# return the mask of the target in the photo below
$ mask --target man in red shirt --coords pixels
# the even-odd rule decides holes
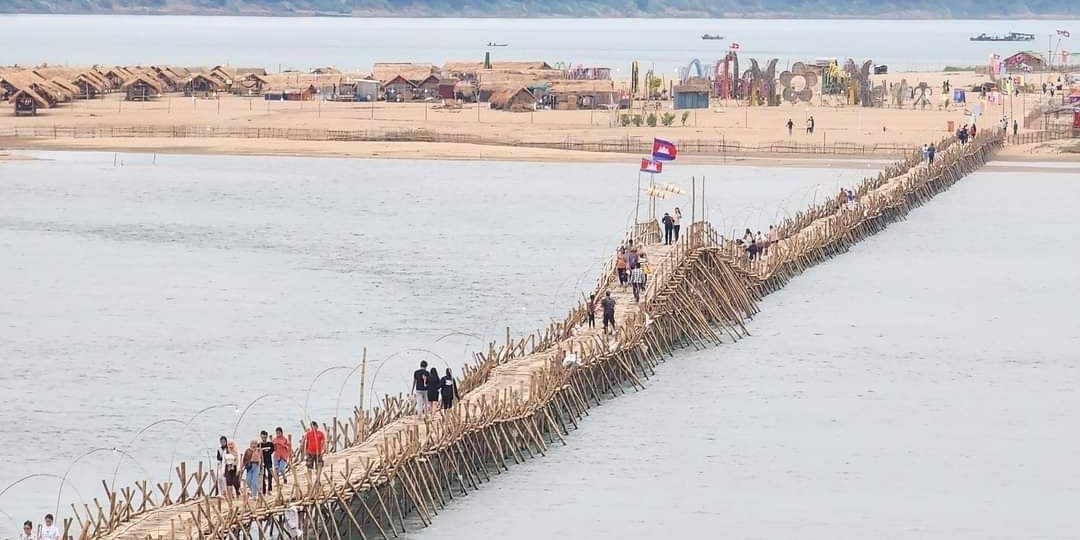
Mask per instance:
[[[306,432],[304,436],[304,440],[306,457],[306,466],[310,469],[322,466],[325,449],[325,442],[326,436],[318,427],[318,423],[312,420],[311,425],[311,429]]]

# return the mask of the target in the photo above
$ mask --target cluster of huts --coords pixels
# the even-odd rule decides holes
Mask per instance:
[[[319,68],[306,72],[267,73],[263,68],[228,67],[127,66],[76,68],[60,67],[0,68],[0,98],[14,104],[16,114],[35,114],[38,108],[50,108],[75,99],[93,99],[109,93],[122,92],[125,99],[135,101],[151,100],[170,94],[198,97],[213,97],[223,94],[261,96],[268,100],[393,101],[457,100],[489,103],[492,108],[510,111],[533,110],[537,107],[565,110],[617,107],[626,91],[617,91],[607,69],[571,70],[556,69],[544,62],[451,62],[441,67],[430,64],[404,63],[376,63],[372,73],[345,73],[332,68]]]

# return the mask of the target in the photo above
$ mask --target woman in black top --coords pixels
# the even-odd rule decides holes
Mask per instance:
[[[442,409],[451,409],[453,402],[458,396],[456,382],[452,376],[450,368],[446,368],[445,376],[440,381],[442,405]]]
[[[427,395],[430,411],[434,412],[438,410],[438,402],[440,398],[440,378],[436,368],[432,367],[429,372],[427,391]]]

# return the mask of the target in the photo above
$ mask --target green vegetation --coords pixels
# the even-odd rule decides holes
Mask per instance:
[[[690,116],[690,111],[684,111],[682,114],[681,118],[681,122],[683,126],[685,126]]]
[[[1080,14],[1080,2],[1039,0],[885,0],[879,2],[860,0],[759,0],[748,2],[741,0],[670,0],[663,2],[644,0],[515,1],[507,0],[491,0],[483,2],[467,2],[461,0],[265,0],[0,0],[0,12],[103,13],[171,13],[307,15],[370,15],[516,17],[572,16],[577,17],[781,17],[976,18],[1076,16]]]
[[[667,127],[671,127],[676,117],[675,113],[666,112],[660,117],[660,121],[663,126]]]
[[[649,113],[647,117],[646,118],[646,125],[649,127],[655,127],[657,123],[657,117],[655,113]]]

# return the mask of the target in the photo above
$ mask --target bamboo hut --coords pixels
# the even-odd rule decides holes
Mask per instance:
[[[216,96],[219,92],[224,92],[227,88],[219,79],[208,75],[196,74],[187,79],[184,84],[184,95],[190,97],[209,97]]]
[[[164,94],[164,89],[161,84],[155,77],[143,73],[135,75],[126,81],[121,85],[121,90],[125,91],[125,99],[129,101],[146,101],[160,97]]]
[[[613,82],[609,80],[559,80],[550,82],[548,91],[552,108],[559,110],[595,109],[611,106],[617,104]]]
[[[535,110],[536,98],[530,91],[523,87],[507,88],[494,92],[488,99],[491,109],[513,112],[527,112]]]

